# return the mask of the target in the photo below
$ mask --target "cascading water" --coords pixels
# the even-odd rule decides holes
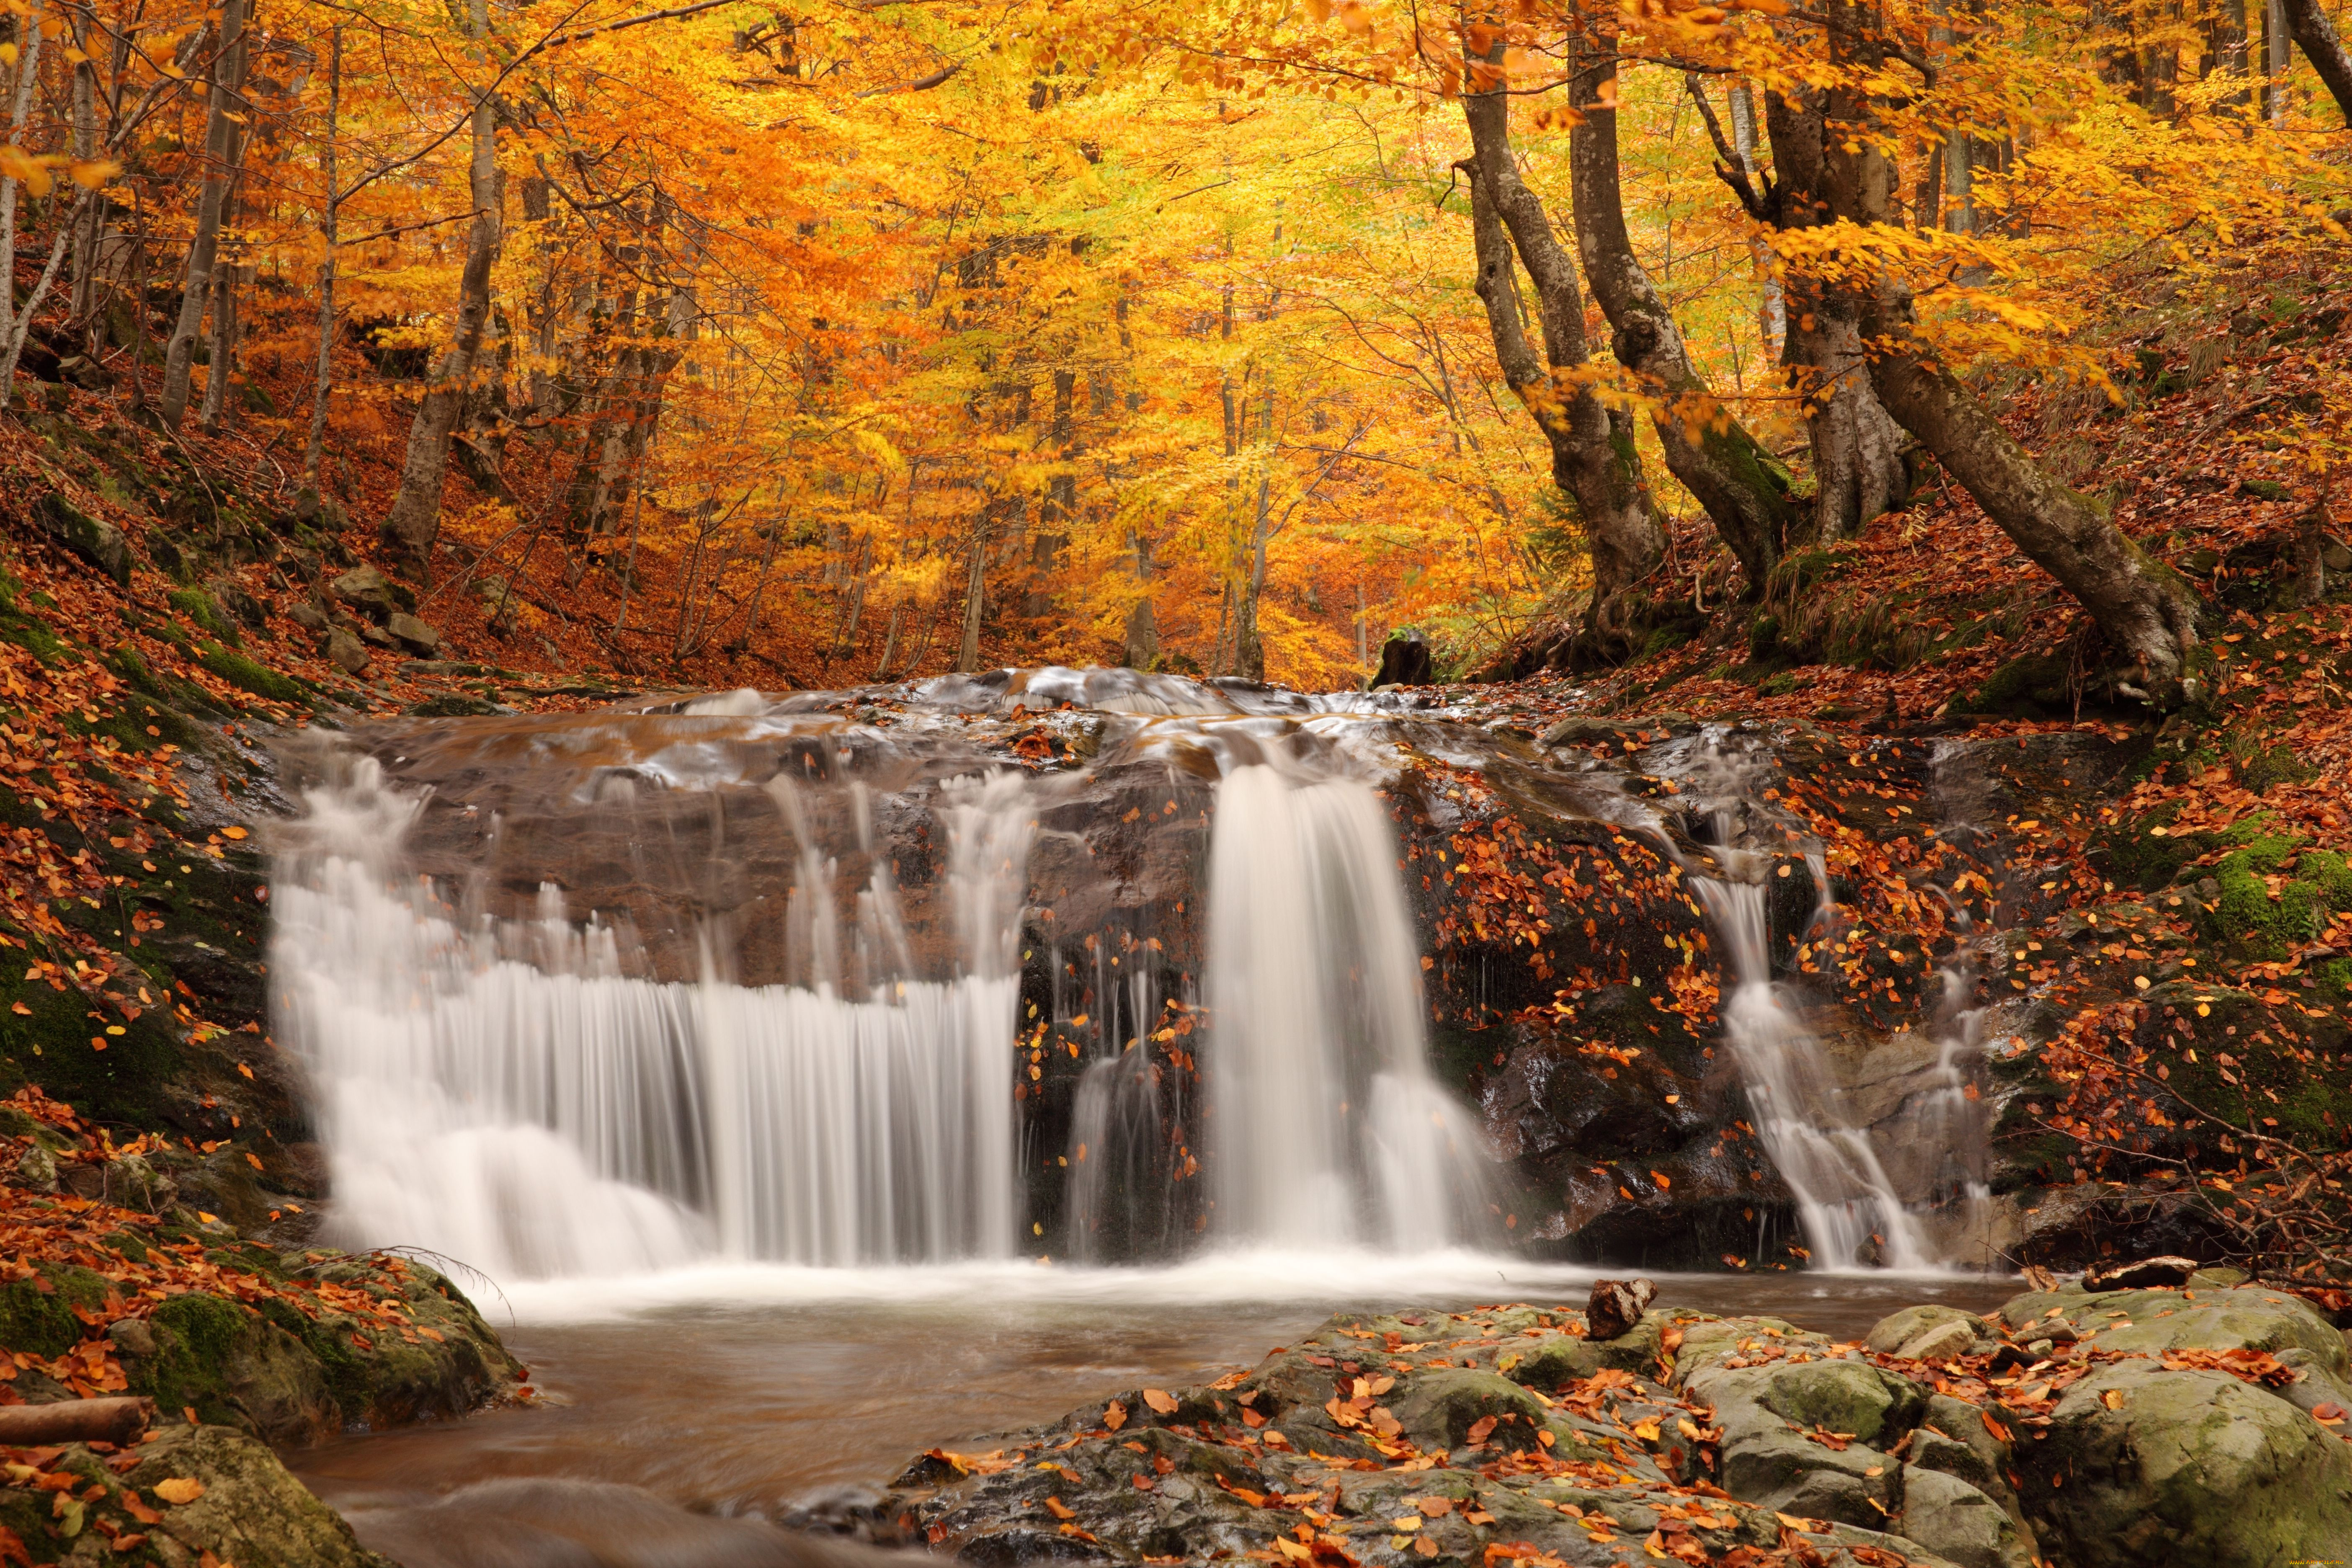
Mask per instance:
[[[1814,1035],[1771,979],[1764,890],[1760,884],[1689,878],[1729,952],[1737,986],[1721,1006],[1725,1030],[1746,1089],[1757,1131],[1794,1198],[1814,1259],[1825,1268],[1845,1268],[1873,1250],[1891,1268],[1917,1269],[1933,1266],[1934,1257],[1915,1218],[1896,1194],[1866,1131],[1847,1125],[1840,1109],[1841,1092]]]
[[[951,847],[947,879],[962,942],[961,971],[945,979],[895,979],[858,999],[839,994],[830,864],[804,848],[787,945],[814,984],[740,986],[711,971],[699,984],[629,975],[610,927],[571,925],[552,888],[530,930],[489,921],[464,929],[427,886],[401,879],[402,846],[424,803],[388,787],[375,760],[359,758],[341,782],[311,791],[298,847],[282,868],[273,960],[280,988],[280,1031],[317,1079],[342,1235],[368,1245],[418,1244],[506,1277],[642,1272],[723,1254],[816,1265],[1008,1256],[1015,1238],[1010,1078],[1018,978],[1013,959],[1030,808],[1010,780],[966,789],[944,814]],[[882,953],[905,951],[891,889],[881,875],[860,894]],[[805,846],[806,819],[788,814]]]
[[[1236,769],[1222,784],[1213,846],[1207,997],[1213,1025],[1206,1059],[1215,1154],[1213,1232],[1232,1241],[1285,1247],[1372,1244],[1414,1251],[1467,1240],[1476,1234],[1483,1196],[1478,1135],[1474,1122],[1429,1077],[1417,939],[1399,881],[1395,840],[1372,790],[1349,779],[1291,782],[1269,765]]]

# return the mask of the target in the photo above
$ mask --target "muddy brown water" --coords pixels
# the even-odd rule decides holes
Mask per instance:
[[[1335,1310],[1405,1305],[1458,1308],[1503,1300],[1581,1303],[1590,1276],[1528,1277],[1522,1267],[1487,1291],[1454,1288],[1311,1297],[1291,1288],[1280,1300],[1208,1300],[1173,1284],[1159,1300],[1148,1275],[1110,1291],[1055,1297],[977,1277],[966,1288],[907,1299],[723,1300],[594,1305],[598,1321],[553,1321],[568,1305],[556,1288],[538,1287],[509,1327],[491,1300],[490,1315],[544,1395],[537,1406],[492,1410],[458,1422],[345,1437],[286,1457],[310,1489],[351,1517],[362,1540],[411,1568],[678,1568],[774,1563],[822,1568],[818,1549],[772,1523],[883,1486],[924,1447],[1053,1419],[1081,1404],[1145,1383],[1174,1386],[1210,1379],[1308,1332]],[[1895,1309],[1927,1300],[1984,1311],[2017,1291],[2014,1281],[1970,1278],[1659,1276],[1660,1304],[1774,1316],[1841,1337],[1857,1337]]]

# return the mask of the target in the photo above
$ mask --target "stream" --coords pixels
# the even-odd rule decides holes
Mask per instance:
[[[497,1409],[457,1422],[347,1436],[286,1457],[304,1483],[351,1519],[363,1541],[413,1568],[507,1568],[579,1563],[675,1565],[791,1561],[792,1537],[735,1521],[802,1522],[879,1489],[925,1448],[1037,1422],[1139,1383],[1187,1385],[1251,1363],[1342,1308],[1582,1299],[1592,1274],[1463,1257],[1397,1260],[1232,1256],[1162,1271],[956,1268],[824,1275],[813,1270],[711,1269],[592,1286],[526,1288],[515,1295],[511,1327],[493,1297],[485,1306],[542,1392],[538,1407]],[[1858,1337],[1886,1312],[1927,1300],[1982,1310],[2015,1293],[2013,1282],[1974,1276],[1813,1276],[1661,1275],[1661,1304],[1781,1316],[1803,1327]]]

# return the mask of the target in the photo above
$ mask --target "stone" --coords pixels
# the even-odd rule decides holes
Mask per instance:
[[[1978,1336],[1978,1331],[1969,1322],[1948,1321],[1928,1329],[1903,1345],[1893,1353],[1902,1359],[1930,1363],[1947,1361],[1969,1353]]]
[[[2158,1568],[2192,1563],[2202,1568],[2269,1568],[2298,1561],[2343,1557],[2352,1547],[2352,1446],[2294,1406],[2223,1372],[2166,1371],[2154,1360],[2126,1359],[2100,1366],[2065,1391],[2042,1439],[2021,1452],[2026,1506],[2047,1552],[2075,1568]]]
[[[1588,1337],[1596,1340],[1616,1340],[1633,1330],[1641,1321],[1645,1310],[1657,1294],[1654,1283],[1644,1277],[1629,1282],[1612,1279],[1596,1280],[1591,1291],[1587,1311]]]
[[[2326,537],[2323,539],[2321,557],[2323,566],[2330,573],[2352,573],[2352,546],[2335,537]]]
[[[1885,1354],[1905,1353],[1901,1347],[1918,1340],[1929,1331],[1949,1324],[1966,1325],[1972,1338],[1981,1328],[1982,1319],[1948,1305],[1927,1304],[1906,1308],[1881,1320],[1868,1333],[1865,1342],[1870,1350]]]
[[[329,583],[327,591],[333,599],[380,623],[387,620],[397,609],[390,581],[373,565],[362,565],[337,576]]]
[[[1862,1444],[1893,1439],[1915,1425],[1924,1405],[1924,1395],[1911,1382],[1860,1361],[1831,1360],[1773,1366],[1764,1370],[1765,1381],[1759,1400],[1767,1409],[1801,1426],[1850,1435]]]
[[[2035,1553],[2032,1543],[2000,1504],[1983,1491],[1949,1474],[1908,1465],[1903,1471],[1903,1508],[1892,1522],[1900,1534],[1963,1568],[2033,1568]]]
[[[223,576],[209,579],[204,586],[219,607],[249,627],[258,630],[266,626],[268,616],[263,605],[240,584],[233,579]]]
[[[307,601],[300,601],[288,610],[288,617],[304,629],[315,635],[323,634],[329,629],[331,624],[326,614],[316,605]]]
[[[2200,1268],[2193,1259],[2173,1256],[2149,1258],[2095,1268],[2085,1271],[2080,1283],[2085,1290],[2096,1291],[2174,1287],[2188,1283]]]
[[[58,1191],[58,1166],[53,1153],[39,1142],[32,1142],[16,1163],[16,1173],[18,1180],[34,1190],[47,1193]]]
[[[54,491],[42,495],[33,509],[36,521],[55,541],[94,565],[121,586],[129,586],[131,557],[127,538],[116,526],[83,513]]]
[[[331,632],[326,648],[327,658],[348,674],[356,677],[365,672],[369,663],[369,654],[364,645],[348,630],[338,627]]]
[[[438,649],[442,637],[437,629],[415,616],[404,612],[396,612],[390,616],[385,624],[385,629],[392,638],[418,655],[429,657]]]

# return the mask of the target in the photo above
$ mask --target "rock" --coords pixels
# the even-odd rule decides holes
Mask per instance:
[[[2089,1269],[2082,1278],[2082,1287],[2088,1291],[2122,1290],[2179,1286],[2188,1283],[2200,1268],[2193,1259],[2167,1255]]]
[[[231,578],[221,576],[209,579],[204,586],[219,607],[249,627],[258,630],[266,626],[268,616],[263,605],[240,584]]]
[[[51,1194],[58,1190],[58,1174],[57,1163],[52,1152],[39,1142],[32,1142],[17,1160],[15,1169],[18,1180],[34,1190]]]
[[[1587,1312],[1588,1335],[1595,1340],[1614,1340],[1630,1331],[1641,1320],[1645,1310],[1657,1294],[1654,1282],[1644,1278],[1627,1282],[1611,1279],[1597,1280],[1591,1289]]]
[[[1903,1506],[1894,1521],[1902,1534],[1964,1568],[2034,1568],[2035,1553],[2032,1542],[2000,1505],[1980,1489],[1951,1475],[1907,1465],[1903,1471]]]
[[[2266,1351],[2285,1359],[2292,1352],[2325,1380],[2341,1384],[2352,1379],[2352,1363],[2342,1333],[2302,1298],[2252,1287],[2090,1293],[2072,1286],[2055,1291],[2029,1293],[2002,1306],[2000,1316],[2015,1329],[2046,1336],[2062,1324],[2101,1351],[2156,1354],[2174,1349]]]
[[[391,615],[385,624],[385,629],[393,639],[418,655],[429,657],[436,651],[443,637],[436,628],[412,615],[402,612]]]
[[[338,627],[331,632],[326,647],[327,658],[336,666],[353,677],[363,674],[369,664],[369,654],[361,640],[347,630]]]
[[[1882,1320],[1870,1331],[1865,1342],[1870,1350],[1885,1354],[1900,1354],[1911,1359],[1919,1359],[1904,1346],[1922,1339],[1930,1331],[1955,1324],[1967,1328],[1970,1340],[1981,1330],[1982,1319],[1958,1309],[1940,1304],[1927,1304],[1906,1308]]]
[[[414,704],[407,710],[411,715],[428,718],[443,718],[493,715],[513,711],[488,699],[467,693],[443,693]]]
[[[121,586],[129,586],[131,558],[128,542],[121,531],[111,524],[87,515],[53,491],[41,496],[33,510],[37,522],[57,542],[91,563]]]
[[[58,373],[62,381],[93,393],[101,393],[110,390],[118,379],[112,371],[100,362],[84,354],[77,354],[63,358],[58,364]]]
[[[288,617],[297,625],[315,635],[327,633],[331,624],[325,613],[313,604],[304,601],[296,603],[288,612]]]
[[[2348,546],[2342,541],[2329,536],[2323,541],[2321,558],[2324,566],[2329,573],[2352,573],[2352,546]]]
[[[1421,633],[1408,629],[1392,635],[1383,645],[1380,668],[1371,683],[1374,689],[1391,686],[1417,686],[1430,684],[1433,666],[1430,647]]]
[[[2204,1568],[2272,1568],[2293,1562],[2343,1557],[2352,1547],[2352,1446],[2291,1405],[2222,1372],[2166,1371],[2157,1362],[2131,1358],[2101,1366],[2065,1391],[2043,1439],[2019,1455],[2025,1474],[2026,1505],[2050,1553],[2078,1568],[2155,1568],[2190,1563]]]
[[[378,623],[385,622],[398,609],[389,580],[373,565],[362,565],[338,576],[329,583],[327,591],[335,601],[347,605]]]
[[[1969,1353],[1978,1336],[1978,1330],[1968,1322],[1948,1321],[1927,1330],[1906,1342],[1893,1353],[1903,1359],[1929,1363],[1946,1361]]]
[[[388,649],[397,649],[401,646],[386,628],[371,622],[362,621],[356,624],[356,634],[364,641],[373,646]]]

